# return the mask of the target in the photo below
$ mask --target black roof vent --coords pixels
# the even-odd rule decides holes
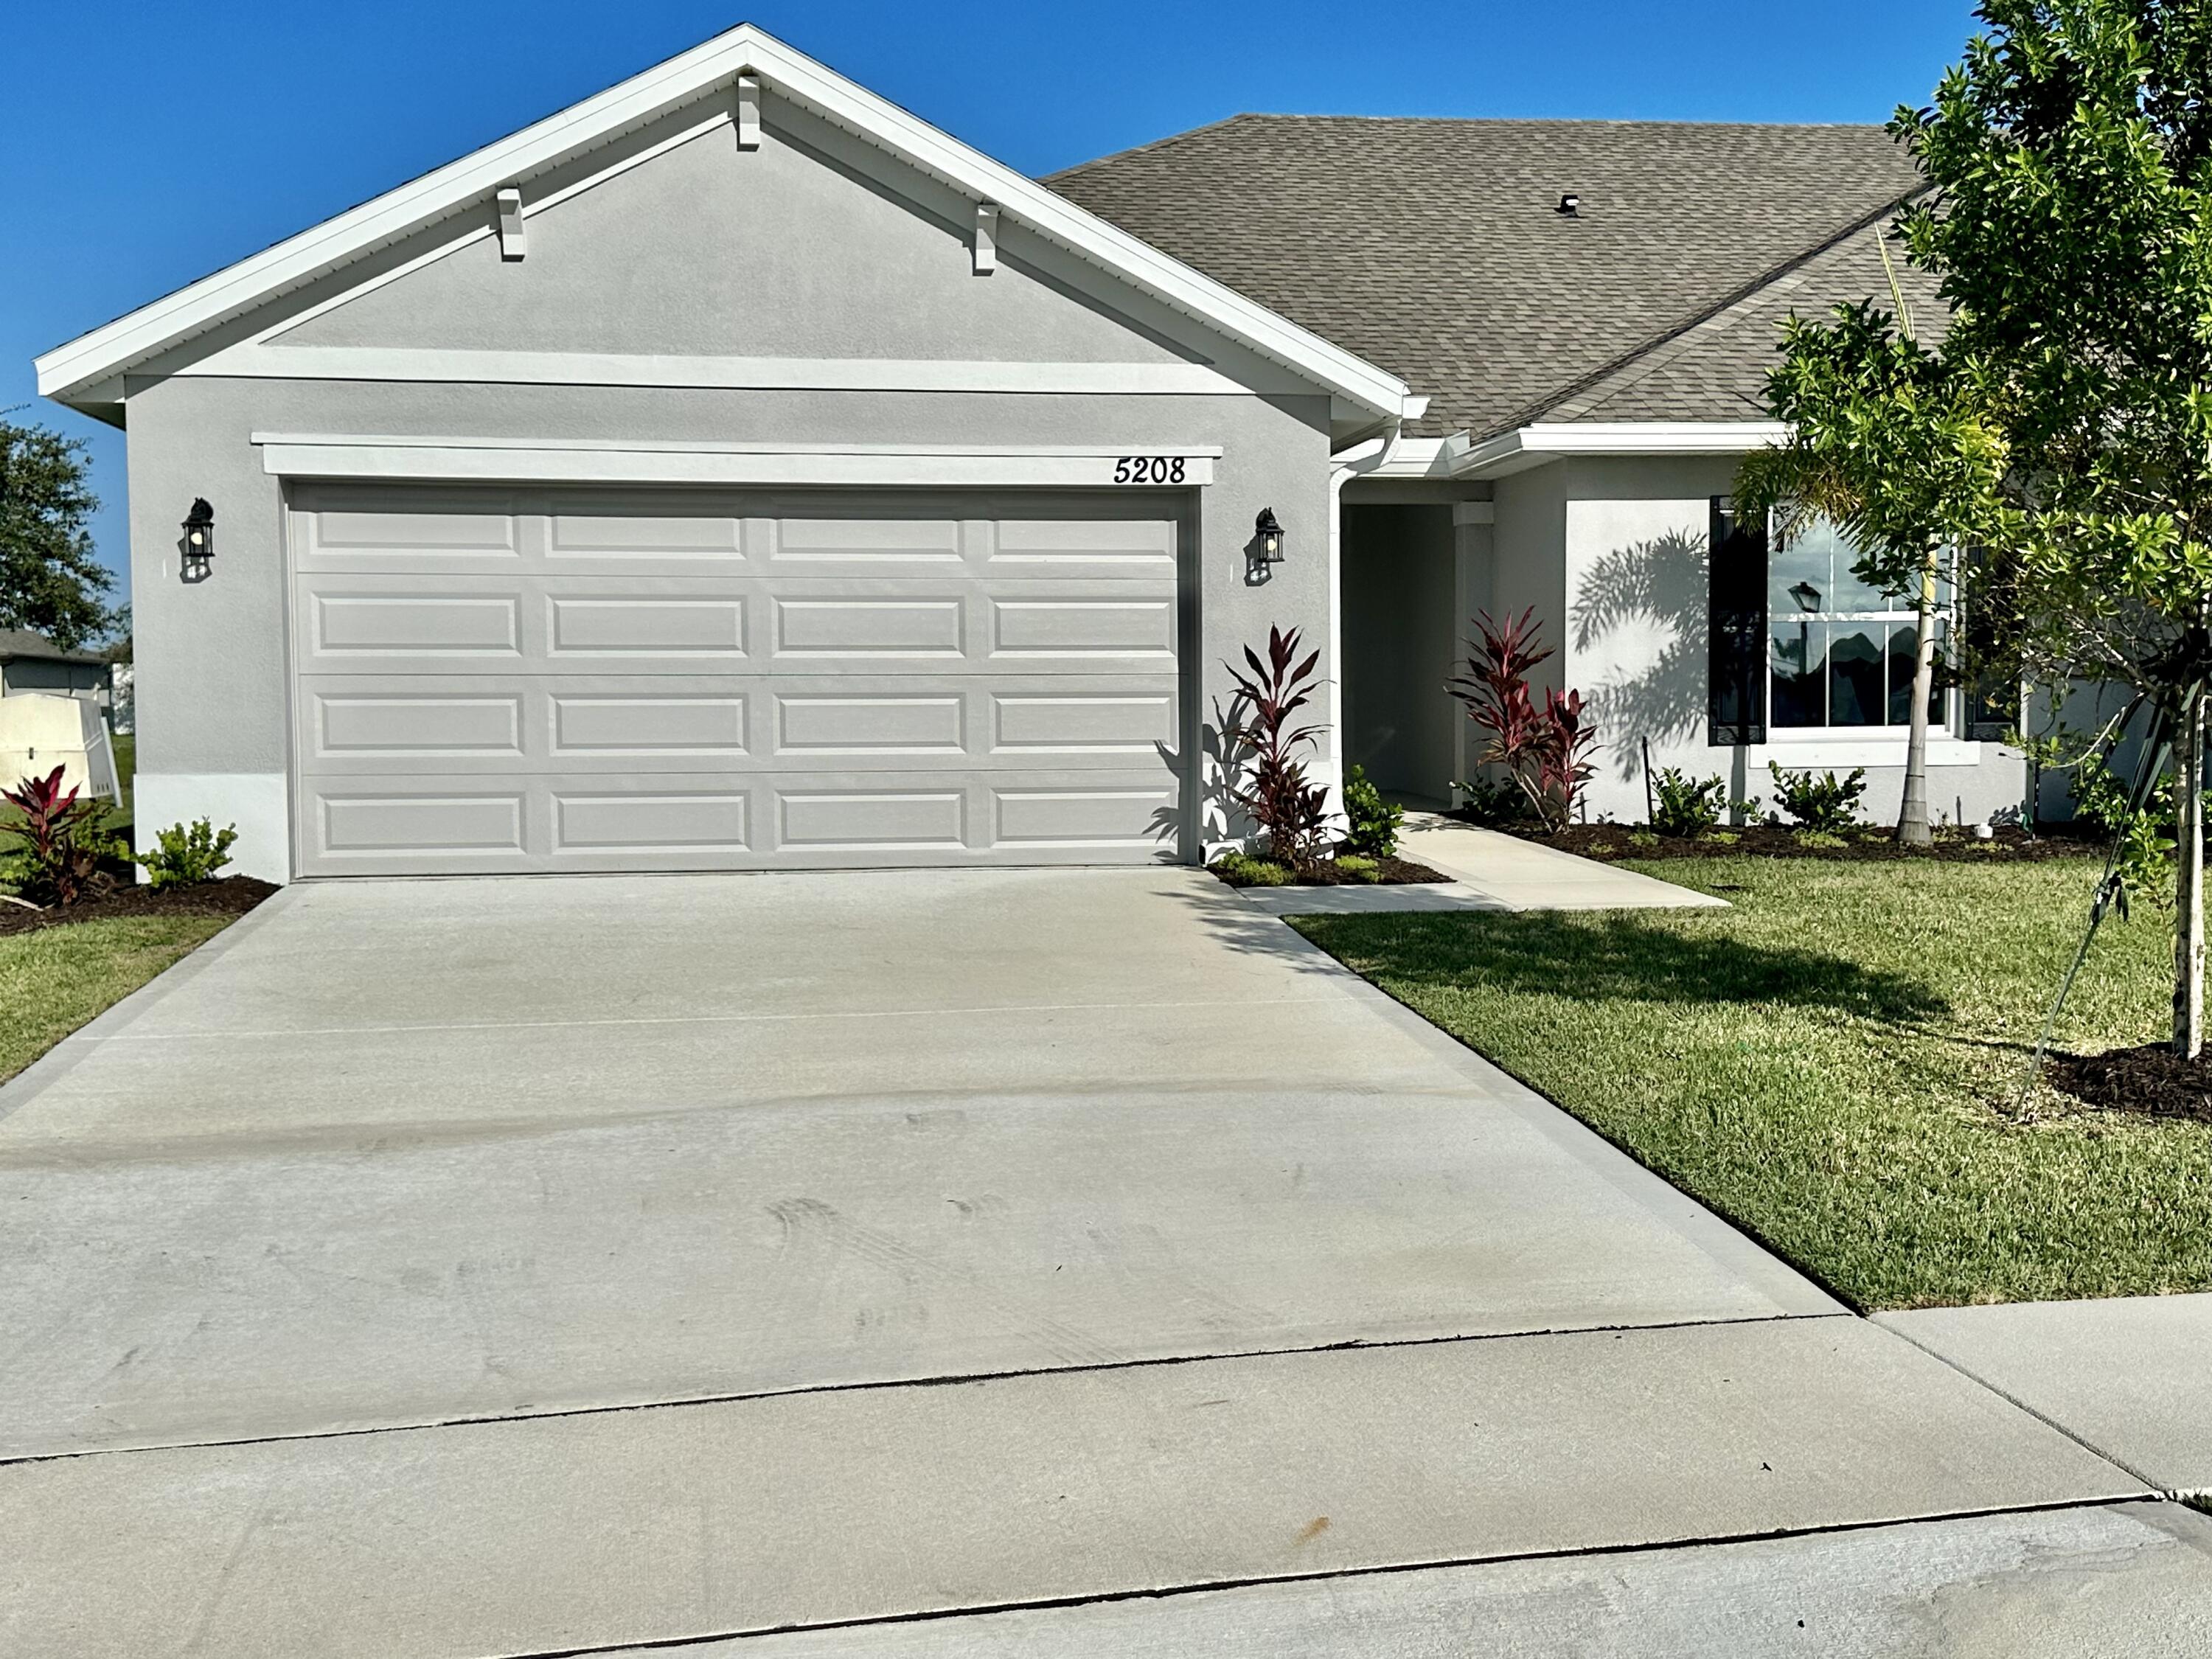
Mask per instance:
[[[1556,211],[1562,216],[1578,216],[1582,199],[1578,194],[1573,191],[1561,194]]]

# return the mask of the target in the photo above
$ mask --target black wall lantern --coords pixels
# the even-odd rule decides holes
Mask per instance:
[[[187,580],[204,580],[210,575],[215,550],[213,530],[214,515],[210,503],[204,498],[196,498],[182,524],[182,574]]]
[[[1257,560],[1268,566],[1284,562],[1285,533],[1271,507],[1263,507],[1256,517],[1255,527]]]

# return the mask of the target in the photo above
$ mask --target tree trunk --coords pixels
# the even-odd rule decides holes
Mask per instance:
[[[1928,803],[1927,752],[1933,684],[1934,638],[1941,549],[1930,546],[1923,566],[1917,608],[1916,662],[1910,708],[1905,775],[1896,835],[1900,843],[1925,847],[1932,842]]]
[[[2196,1060],[2203,1048],[2203,990],[2204,953],[2203,785],[2205,742],[2205,694],[2201,689],[2190,698],[2184,711],[2176,757],[2176,938],[2172,1047],[2176,1055]]]

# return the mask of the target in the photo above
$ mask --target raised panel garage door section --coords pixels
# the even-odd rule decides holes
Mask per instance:
[[[297,867],[306,876],[1159,861],[1181,855],[1178,526],[1173,496],[773,495],[676,490],[641,494],[335,486],[298,487],[290,510]]]

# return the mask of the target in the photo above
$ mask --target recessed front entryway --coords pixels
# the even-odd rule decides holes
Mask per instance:
[[[1184,856],[1178,605],[1181,528],[1173,496],[844,495],[328,487],[300,486],[292,500],[296,871],[326,875],[1152,861]]]

